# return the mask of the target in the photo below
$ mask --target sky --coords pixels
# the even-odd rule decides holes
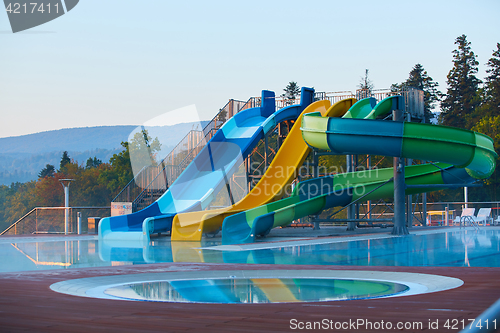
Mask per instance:
[[[116,125],[140,125],[173,110],[194,105],[202,120],[210,119],[231,99],[243,100],[260,95],[262,89],[273,90],[279,96],[290,80],[326,92],[355,90],[366,68],[376,89],[389,88],[391,84],[404,81],[415,64],[420,62],[431,77],[440,84],[440,91],[446,92],[446,76],[451,68],[455,39],[464,33],[480,63],[478,77],[485,77],[485,64],[500,41],[500,0],[344,1],[254,0],[250,1],[82,0],[73,10],[55,20],[23,32],[12,34],[6,12],[0,12],[0,137],[16,136],[63,128]],[[189,112],[176,122],[191,121]]]

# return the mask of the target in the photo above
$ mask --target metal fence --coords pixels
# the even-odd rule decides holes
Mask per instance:
[[[88,233],[88,218],[95,217],[106,217],[110,216],[110,207],[71,207],[67,208],[63,207],[38,207],[33,209],[1,233],[0,235],[14,235],[37,234],[54,234],[65,233],[65,211],[69,209],[68,233],[77,234],[77,214],[81,213],[82,228],[81,233]]]
[[[460,217],[464,208],[475,208],[476,216],[480,208],[491,208],[491,212],[487,224],[493,224],[497,225],[500,220],[500,202],[435,202],[437,203],[428,202],[425,206],[420,202],[413,202],[411,206],[411,216],[409,206],[407,206],[407,218],[408,224],[415,226],[425,225],[430,226],[450,226],[457,225],[458,217]],[[393,204],[382,200],[378,203],[373,201],[370,205],[366,203],[359,204],[359,213],[356,222],[362,226],[370,225],[379,226],[382,224],[392,224],[391,220],[394,218]],[[331,213],[339,210],[339,207],[324,210],[319,216],[320,219],[329,221],[322,221],[321,225],[346,225],[346,210],[341,211],[337,214],[331,217]],[[412,198],[417,199],[415,195]]]

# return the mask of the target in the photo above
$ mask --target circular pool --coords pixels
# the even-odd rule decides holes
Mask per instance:
[[[137,301],[246,304],[259,303],[309,302],[320,302],[406,296],[442,291],[459,287],[463,284],[462,280],[445,276],[400,272],[392,272],[349,270],[236,270],[163,272],[102,276],[62,281],[49,286],[53,291],[76,296],[127,301]]]
[[[410,289],[407,285],[391,282],[344,279],[292,278],[257,278],[253,279],[237,278],[228,278],[224,279],[202,279],[167,281],[144,282],[117,286],[106,289],[104,293],[111,296],[124,299],[145,301],[168,302],[209,303],[268,303],[332,301],[376,298],[399,294]]]

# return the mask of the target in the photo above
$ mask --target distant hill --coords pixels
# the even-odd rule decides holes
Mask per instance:
[[[70,158],[83,165],[89,157],[96,157],[107,163],[110,157],[122,150],[121,141],[127,141],[130,134],[137,126],[102,126],[97,127],[72,128],[50,131],[14,137],[0,138],[0,184],[9,185],[13,182],[24,182],[36,179],[40,170],[48,164],[58,167],[63,150],[68,151]],[[184,123],[170,126],[146,127],[153,138],[158,137],[163,146],[160,156],[165,156],[192,129],[197,129],[195,123]],[[202,126],[207,124],[203,121]]]

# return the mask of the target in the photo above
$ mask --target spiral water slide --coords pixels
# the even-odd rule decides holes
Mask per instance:
[[[324,117],[319,113],[309,113],[303,117],[301,130],[304,140],[309,146],[334,152],[340,154],[367,154],[408,158],[438,162],[405,167],[406,185],[437,185],[433,187],[408,187],[405,194],[412,194],[442,189],[442,185],[451,184],[465,184],[489,177],[495,169],[497,156],[494,150],[491,138],[479,133],[463,129],[434,125],[415,123],[375,120],[376,117],[395,109],[402,109],[403,98],[399,96],[393,96],[385,99],[376,105],[369,99],[358,101],[364,105],[362,109],[355,105],[342,118]],[[309,215],[315,215],[328,208],[345,206],[359,199],[368,200],[392,197],[394,188],[392,178],[394,172],[392,168],[388,168],[340,174],[300,182],[290,197],[229,216],[223,221],[222,236],[223,244],[234,244],[254,242],[256,236],[267,234],[272,228],[289,224],[294,220]]]
[[[142,210],[132,214],[104,218],[99,225],[99,240],[149,240],[150,234],[171,231],[173,217],[180,212],[204,210],[213,201],[218,192],[226,186],[229,178],[238,168],[241,163],[264,136],[268,132],[274,129],[277,124],[283,121],[296,119],[308,105],[312,103],[314,95],[314,90],[310,88],[302,88],[300,104],[286,107],[275,112],[275,97],[274,92],[262,90],[262,101],[260,107],[243,110],[227,121],[164,194],[154,203]]]
[[[356,99],[346,99],[332,105],[328,100],[317,101],[308,106],[297,119],[289,134],[265,173],[257,184],[245,197],[235,204],[227,208],[214,210],[191,212],[176,215],[173,220],[171,237],[171,241],[197,241],[201,240],[203,233],[215,233],[222,227],[222,223],[225,217],[261,206],[282,198],[284,189],[297,177],[298,170],[302,165],[307,156],[311,152],[311,148],[303,141],[300,125],[304,116],[310,113],[317,113],[323,116],[339,117],[345,114],[355,103]],[[370,113],[373,109],[364,102],[358,104],[361,109],[369,108]]]

